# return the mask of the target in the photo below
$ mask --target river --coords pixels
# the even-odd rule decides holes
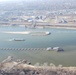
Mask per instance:
[[[49,63],[47,64],[54,63],[56,65],[62,64],[64,66],[76,66],[76,30],[70,29],[60,29],[52,28],[46,29],[48,28],[44,29],[29,29],[22,27],[14,26],[16,27],[12,26],[0,26],[0,47],[3,48],[40,48],[55,47],[60,47],[65,50],[63,51],[65,52],[60,52],[48,51],[44,50],[46,51],[40,50],[42,51],[38,50],[35,50],[37,51],[33,50],[24,51],[10,50],[0,50],[0,62],[9,56],[13,56],[16,59],[25,59],[32,63],[33,64],[38,63],[38,62],[42,64],[45,62]],[[27,31],[47,31],[51,32],[51,34],[47,36],[33,36],[29,34],[18,34],[4,33],[7,32],[24,32]],[[26,40],[24,41],[10,41],[8,40],[13,38],[22,38]]]

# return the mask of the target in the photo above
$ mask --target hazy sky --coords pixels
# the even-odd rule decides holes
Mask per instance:
[[[11,1],[9,0],[0,0],[1,1]]]
[[[12,1],[10,0],[0,0],[0,2],[8,1]]]
[[[0,1],[22,1],[22,0],[0,0]],[[24,1],[37,1],[37,0],[24,0]],[[59,1],[59,0],[50,0],[50,1]],[[40,1],[44,1],[44,0],[40,0]],[[38,0],[39,1],[39,0]],[[61,1],[62,1],[62,0]]]
[[[13,1],[29,1],[27,2],[34,1],[46,1],[57,2],[68,1],[76,1],[76,0],[0,0],[0,2],[4,2]]]

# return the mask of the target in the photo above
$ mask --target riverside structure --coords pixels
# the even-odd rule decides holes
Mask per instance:
[[[58,47],[54,47],[52,50],[50,46],[49,48],[0,48],[0,50],[40,50],[53,51],[58,51],[56,52],[65,51],[63,49]]]

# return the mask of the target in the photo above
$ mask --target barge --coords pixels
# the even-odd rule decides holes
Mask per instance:
[[[10,39],[10,41],[25,41],[25,39],[19,38],[14,38]]]
[[[50,35],[52,33],[48,32],[31,32],[31,35],[34,36],[43,36]]]
[[[45,50],[50,51],[55,51],[60,52],[63,51],[61,52],[65,51],[61,48],[59,47],[49,47]]]

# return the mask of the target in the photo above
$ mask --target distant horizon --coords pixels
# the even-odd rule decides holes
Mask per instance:
[[[65,1],[69,1],[67,0],[0,0],[0,2],[12,1],[29,1],[27,2],[34,1],[50,1],[54,2],[54,1],[58,2]],[[74,0],[68,0],[71,1],[76,1]]]
[[[36,10],[34,9],[39,10],[59,10],[68,9],[72,9],[76,8],[76,0],[0,0],[0,10],[25,10],[29,9]]]

